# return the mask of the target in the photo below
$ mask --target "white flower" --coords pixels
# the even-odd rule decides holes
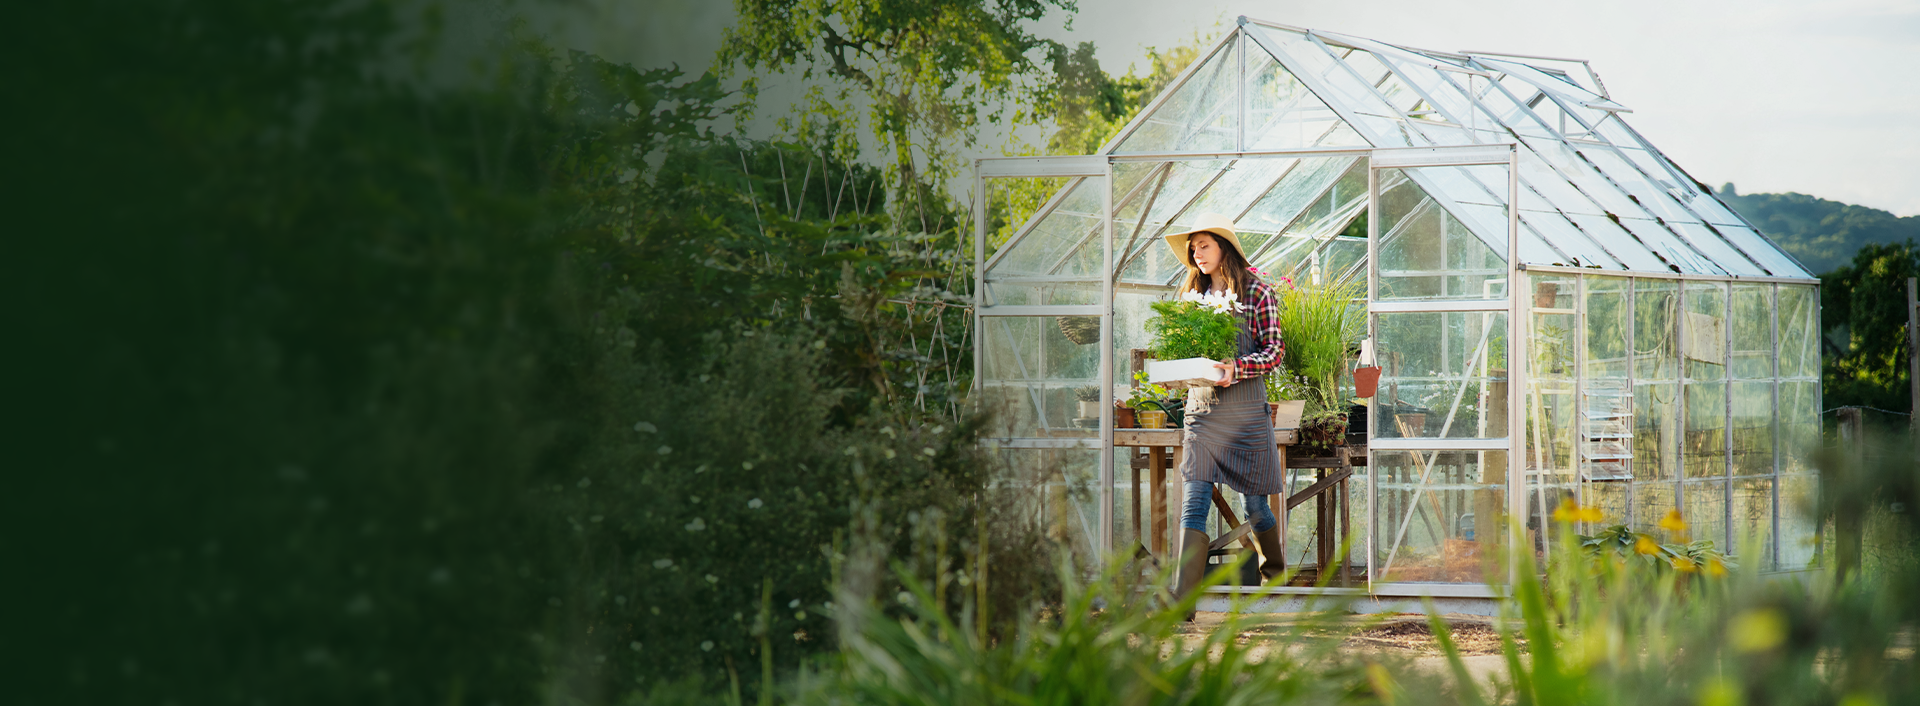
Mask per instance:
[[[668,558],[662,558],[653,562],[653,566],[657,569],[665,569],[671,567],[674,562]]]
[[[696,532],[704,530],[708,526],[704,522],[702,518],[696,518],[691,522],[683,526],[685,530],[691,532]]]
[[[644,421],[639,421],[633,427],[636,432],[657,433],[658,429],[654,424]]]
[[[762,500],[758,498],[753,498],[748,503],[748,507],[751,509],[757,509],[763,506]]]
[[[703,651],[710,651],[714,644],[710,641],[703,641],[700,646]]]

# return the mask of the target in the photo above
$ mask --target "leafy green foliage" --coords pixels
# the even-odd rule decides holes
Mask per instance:
[[[807,121],[865,126],[886,147],[890,171],[923,231],[937,231],[939,218],[927,211],[946,205],[936,197],[938,185],[957,172],[956,149],[973,143],[979,123],[999,120],[1010,102],[1028,101],[1045,86],[1042,58],[1051,42],[1034,37],[1027,28],[1051,10],[1075,11],[1075,0],[949,0],[804,2],[800,0],[737,0],[738,25],[727,30],[719,59],[726,71],[775,72],[798,70],[803,79],[823,77],[832,81],[810,93]],[[863,121],[850,110],[862,103],[868,111]],[[755,91],[759,77],[749,76],[745,90]]]
[[[1850,263],[1821,277],[1821,326],[1830,347],[1823,354],[1823,397],[1827,406],[1858,405],[1901,411],[1911,407],[1908,378],[1906,325],[1906,278],[1920,276],[1920,246],[1911,241],[1890,245],[1869,244],[1861,248]]]
[[[1318,285],[1299,285],[1275,288],[1281,300],[1280,327],[1285,346],[1284,361],[1288,369],[1309,381],[1308,413],[1319,411],[1345,412],[1346,406],[1339,394],[1339,381],[1365,330],[1363,307],[1355,306],[1353,299],[1364,294],[1363,285],[1353,282]]]
[[[1153,357],[1160,360],[1174,360],[1197,357],[1221,362],[1235,357],[1241,316],[1236,313],[1215,311],[1197,302],[1180,300],[1162,300],[1150,304],[1156,315],[1148,320],[1146,327],[1152,339],[1149,349]]]

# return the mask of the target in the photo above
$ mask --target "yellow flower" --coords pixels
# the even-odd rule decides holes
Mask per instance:
[[[1716,558],[1707,560],[1706,572],[1709,576],[1718,577],[1723,577],[1728,573],[1724,563]]]
[[[1775,609],[1759,609],[1738,615],[1728,626],[1728,639],[1735,650],[1742,652],[1754,652],[1772,649],[1786,640],[1788,628],[1786,617]]]
[[[1698,569],[1697,563],[1687,557],[1682,556],[1673,558],[1672,565],[1675,569],[1684,573],[1692,573]]]
[[[1658,523],[1659,528],[1670,532],[1681,533],[1686,531],[1688,526],[1677,509],[1669,511]]]
[[[1573,522],[1578,511],[1577,503],[1571,498],[1565,498],[1559,505],[1552,514],[1552,519],[1557,522]]]
[[[1653,555],[1659,553],[1660,547],[1648,537],[1643,535],[1638,537],[1634,547],[1635,552],[1645,555]]]
[[[1552,519],[1557,522],[1568,523],[1576,522],[1587,523],[1594,523],[1601,522],[1604,518],[1602,511],[1597,507],[1582,506],[1578,504],[1571,498],[1565,498],[1552,514]]]

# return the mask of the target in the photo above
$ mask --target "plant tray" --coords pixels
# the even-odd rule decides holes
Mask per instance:
[[[1211,387],[1218,378],[1220,371],[1213,367],[1218,362],[1210,359],[1198,357],[1164,361],[1154,360],[1147,363],[1148,382],[1170,389],[1181,389],[1197,387]]]

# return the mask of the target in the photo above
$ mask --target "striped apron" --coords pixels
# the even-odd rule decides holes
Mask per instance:
[[[1209,412],[1198,413],[1189,405],[1183,437],[1184,456],[1180,469],[1183,480],[1222,483],[1244,495],[1270,495],[1283,491],[1282,472],[1275,443],[1263,377],[1239,381],[1225,388],[1215,388],[1215,400]],[[1257,343],[1243,320],[1239,335],[1239,356],[1255,352]]]

